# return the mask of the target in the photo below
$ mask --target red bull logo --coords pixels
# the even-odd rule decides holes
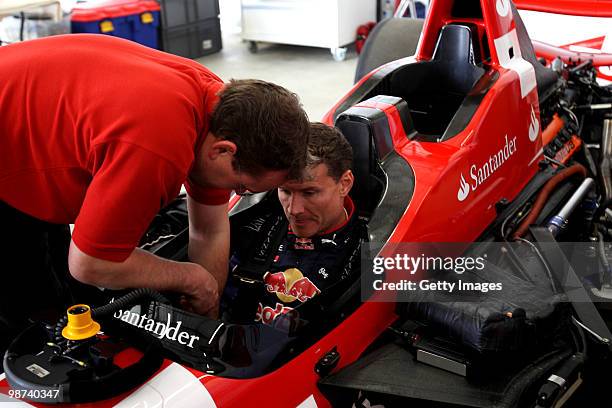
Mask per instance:
[[[314,244],[310,238],[296,238],[295,241],[294,245],[294,249],[303,250],[314,250]]]
[[[265,324],[271,325],[274,320],[280,315],[291,313],[293,310],[293,308],[287,307],[280,303],[276,303],[275,308],[264,306],[259,302],[255,318],[256,323],[260,321]]]
[[[295,268],[290,268],[285,271],[274,273],[267,272],[264,276],[264,281],[267,291],[271,293],[275,293],[280,300],[285,303],[290,303],[296,300],[296,299],[303,303],[321,292],[317,286],[308,278],[303,276],[300,270]]]

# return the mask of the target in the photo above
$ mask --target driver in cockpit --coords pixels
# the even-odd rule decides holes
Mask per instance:
[[[314,298],[321,298],[327,291],[353,275],[354,266],[358,263],[359,246],[364,228],[349,194],[354,182],[352,170],[352,147],[338,129],[321,123],[311,123],[307,163],[300,178],[287,181],[278,188],[278,199],[280,206],[267,206],[250,217],[250,221],[239,227],[240,242],[232,253],[230,267],[233,278],[225,292],[226,302],[237,296],[236,280],[256,282],[251,298],[256,309],[246,314],[258,323],[273,324],[279,315],[296,314],[295,308]]]

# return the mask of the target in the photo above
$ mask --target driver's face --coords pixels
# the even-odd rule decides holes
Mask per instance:
[[[344,199],[352,185],[353,176],[349,169],[338,182],[328,175],[328,169],[326,164],[320,164],[311,169],[307,170],[307,177],[302,181],[289,181],[281,185],[278,190],[279,199],[292,229],[297,236],[305,238],[324,232],[340,225],[346,220],[346,214],[344,208]]]

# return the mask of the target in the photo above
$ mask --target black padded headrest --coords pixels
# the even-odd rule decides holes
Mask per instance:
[[[474,55],[472,43],[472,36],[471,29],[465,25],[451,24],[442,27],[434,53],[433,60],[438,61],[444,61],[460,63],[467,63],[474,64]]]
[[[353,150],[353,170],[355,181],[351,195],[357,206],[364,215],[368,216],[377,206],[384,190],[384,174],[380,164],[394,149],[392,139],[391,130],[387,116],[384,111],[377,108],[355,106],[338,115],[335,125],[344,135],[351,145]],[[369,100],[376,103],[383,103],[395,106],[399,113],[405,131],[407,135],[413,130],[408,107],[404,100],[397,97],[378,95],[364,102],[365,106]]]
[[[484,74],[485,70],[475,65],[473,44],[472,39],[472,29],[466,25],[458,24],[450,24],[443,27],[440,32],[434,55],[428,68],[435,77],[430,77],[425,80],[438,83],[432,87],[439,87],[445,89],[449,92],[458,93],[464,95],[468,93],[479,78]]]
[[[353,152],[353,173],[355,180],[350,194],[357,207],[362,215],[369,215],[374,209],[378,202],[372,199],[373,195],[382,190],[381,184],[381,180],[375,176],[379,164],[376,158],[378,155],[374,146],[372,138],[372,131],[373,127],[367,121],[355,120],[355,117],[345,116],[343,114],[337,119],[336,126],[344,135],[351,145]]]

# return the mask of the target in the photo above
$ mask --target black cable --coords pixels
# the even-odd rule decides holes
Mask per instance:
[[[55,326],[53,335],[54,339],[55,342],[59,342],[63,340],[64,340],[62,333],[63,328],[66,326],[67,322],[67,317],[68,316],[64,315],[58,321]]]
[[[92,317],[104,317],[130,305],[143,298],[149,298],[162,303],[169,303],[168,299],[158,292],[148,288],[140,288],[129,293],[119,298],[112,302],[102,306],[92,309]]]
[[[520,211],[522,207],[518,207],[516,210],[509,214],[507,218],[502,222],[501,229],[501,237],[505,244],[506,252],[508,254],[511,266],[518,273],[519,277],[523,278],[525,281],[533,283],[533,281],[525,269],[520,259],[512,247],[510,242],[507,240],[505,232],[506,223],[516,214],[516,212]]]
[[[581,347],[577,349],[578,352],[583,354],[585,357],[587,354],[588,344],[586,338],[586,334],[585,336],[584,329],[579,325],[578,325],[574,319],[572,319],[572,323],[574,327],[578,333],[581,344]]]
[[[551,284],[551,288],[554,294],[558,294],[560,291],[558,290],[556,282],[550,269],[548,264],[545,259],[542,255],[540,250],[538,249],[536,245],[529,241],[523,238],[518,237],[516,241],[522,242],[528,244],[535,253],[538,258],[542,264],[544,268],[548,278]]]

